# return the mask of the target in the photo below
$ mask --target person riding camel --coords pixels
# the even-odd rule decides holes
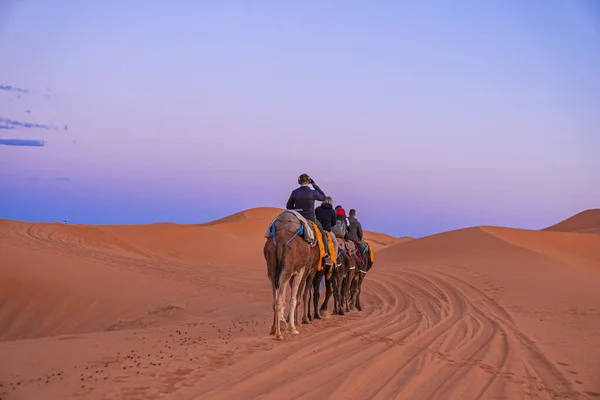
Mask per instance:
[[[324,202],[327,197],[325,194],[308,174],[303,174],[299,176],[298,181],[300,187],[293,190],[286,204],[286,209],[294,210],[300,213],[304,218],[313,222],[316,224],[324,240],[323,241],[326,255],[324,258],[324,264],[330,266],[333,264],[330,256],[328,243],[321,223],[316,217],[314,204],[315,200]],[[309,184],[313,186],[314,190],[309,187]]]
[[[333,200],[331,197],[327,196],[320,206],[315,209],[315,214],[317,219],[321,224],[324,231],[331,232],[337,220],[335,211],[333,208]]]
[[[349,222],[346,216],[346,212],[341,205],[337,205],[335,208],[336,219],[336,223],[332,229],[335,235],[340,238],[344,238],[347,231],[347,227],[349,226]]]
[[[320,206],[316,207],[315,212],[316,217],[323,227],[323,231],[329,232],[333,234],[332,229],[335,225],[336,221],[336,214],[333,208],[333,199],[329,196],[327,196]],[[321,292],[326,279],[324,274],[320,283],[319,292]],[[336,251],[335,248],[330,251]],[[324,237],[324,240],[329,240]],[[328,244],[335,244],[333,242]]]
[[[364,263],[365,257],[363,244],[363,232],[361,224],[356,217],[356,210],[352,208],[349,212],[349,217],[348,219],[350,223],[348,227],[348,230],[345,236],[346,239],[352,241],[358,245],[361,255],[362,259]]]

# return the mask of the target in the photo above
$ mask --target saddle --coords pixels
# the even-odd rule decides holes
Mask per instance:
[[[329,247],[329,251],[331,260],[333,264],[331,265],[335,266],[337,265],[338,247],[338,242],[334,235],[330,232],[325,232],[327,239]],[[327,279],[330,279],[334,268],[330,268],[327,274]],[[321,263],[318,268],[318,270],[322,270],[323,267]],[[317,234],[321,234],[320,233],[317,228]]]
[[[365,262],[367,260],[363,260],[363,258],[360,251],[360,246],[364,247],[363,248],[363,253],[366,257],[367,253],[371,262],[372,263],[374,263],[374,254],[368,243],[363,239],[360,244],[352,241],[350,241],[354,246],[356,250],[356,252],[361,260],[361,261]]]
[[[360,260],[364,262],[360,249],[360,245],[357,243],[352,241],[352,243],[354,246],[356,250],[357,254],[360,259]]]
[[[355,243],[349,240],[343,239],[342,241],[346,250],[350,256],[355,254],[359,253],[359,250],[356,248]]]
[[[322,235],[315,223],[305,218],[295,210],[283,210],[270,222],[265,233],[265,238],[269,238],[274,237],[276,231],[287,231],[295,234],[287,241],[289,242],[296,236],[300,236],[311,246],[318,244],[321,260],[325,257],[326,253]],[[319,270],[323,269],[322,263],[319,263]],[[332,257],[333,262],[336,257]]]

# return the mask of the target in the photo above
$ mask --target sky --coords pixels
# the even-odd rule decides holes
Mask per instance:
[[[0,7],[0,218],[97,224],[151,223],[156,222],[199,223],[258,206],[284,207],[300,173],[309,173],[335,204],[355,209],[364,229],[417,237],[475,225],[497,225],[540,230],[585,209],[600,207],[600,3],[593,0],[417,1],[168,1],[148,0],[85,2],[70,0],[3,0]]]

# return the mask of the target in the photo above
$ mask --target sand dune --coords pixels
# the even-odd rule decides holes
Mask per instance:
[[[262,207],[248,210],[228,216],[224,218],[201,225],[202,226],[219,227],[217,228],[245,238],[254,237],[259,237],[262,245],[262,237],[269,222],[284,209],[269,207]],[[398,238],[387,234],[368,231],[364,229],[364,234],[365,240],[369,241],[374,249],[378,250],[392,244],[401,243],[414,238],[407,236]]]
[[[592,233],[600,234],[600,209],[589,209],[581,212],[565,220],[542,230],[552,231],[569,232]]]
[[[129,226],[88,226],[0,221],[0,399],[57,398],[118,399],[275,398],[405,399],[426,398],[600,398],[600,239],[600,235],[579,233],[592,231],[594,214],[569,219],[559,228],[533,231],[494,227],[474,227],[411,240],[373,232],[364,233],[377,251],[374,269],[367,275],[363,291],[364,310],[341,317],[331,316],[299,329],[301,334],[276,343],[268,334],[271,318],[271,292],[262,255],[265,226],[280,209],[266,207],[244,211],[210,223],[195,225],[160,224]]]

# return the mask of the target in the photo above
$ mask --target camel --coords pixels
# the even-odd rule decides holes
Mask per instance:
[[[325,299],[319,311],[323,313],[327,310],[329,300],[333,294],[334,304],[332,314],[335,315],[345,315],[344,308],[342,305],[342,297],[346,292],[345,287],[347,283],[347,277],[351,267],[355,264],[350,255],[344,250],[337,256],[338,262],[330,279],[325,280],[326,290]]]
[[[364,263],[359,260],[357,278],[353,283],[353,287],[352,294],[350,302],[353,309],[355,306],[358,311],[362,311],[362,306],[360,302],[360,295],[363,281],[367,274],[371,269],[373,265],[370,258],[370,253],[372,250],[370,246],[364,251],[365,259]]]
[[[339,273],[339,267],[333,265],[331,266],[324,266],[322,270],[317,269],[314,273],[308,276],[305,294],[307,295],[307,303],[309,304],[307,316],[307,320],[303,321],[303,323],[309,323],[314,319],[321,319],[321,313],[318,311],[324,311],[323,307],[319,308],[320,293],[319,289],[323,276],[326,276],[325,283],[330,297],[331,295],[331,282],[334,274]],[[336,258],[339,265],[343,254],[343,244],[339,243],[337,238],[333,237],[333,243],[335,247]],[[314,313],[311,313],[310,308],[310,304],[313,304]],[[345,264],[341,263],[342,269]],[[312,287],[312,293],[310,290]]]
[[[324,272],[322,271],[317,271],[318,264],[311,268],[306,268],[303,275],[299,275],[293,276],[290,282],[293,286],[295,279],[300,279],[300,282],[298,290],[295,313],[292,316],[291,309],[286,319],[288,323],[292,317],[295,317],[295,324],[300,325],[300,305],[303,304],[301,324],[310,324],[313,318],[310,312],[310,303],[312,298],[311,294],[312,294],[311,290],[314,290],[315,280],[315,276],[317,272]],[[318,291],[318,285],[316,289]]]
[[[342,261],[341,265],[337,266],[330,280],[326,280],[326,293],[324,302],[319,311],[326,311],[329,299],[333,293],[334,299],[334,307],[333,314],[343,315],[350,310],[351,285],[357,278],[357,268],[361,263],[360,259],[352,242],[347,240],[338,239],[341,252],[338,256],[338,260]]]
[[[293,212],[282,212],[273,222],[274,234],[266,239],[263,252],[267,265],[267,273],[272,285],[274,318],[270,334],[275,335],[275,339],[282,340],[283,336],[281,332],[281,322],[285,322],[284,315],[286,291],[287,286],[290,285],[291,289],[289,321],[287,325],[287,332],[294,334],[299,333],[296,327],[296,317],[300,288],[305,283],[309,273],[315,270],[320,260],[320,254],[318,246],[307,243],[302,236],[303,226],[301,222]]]
[[[296,317],[295,323],[299,325],[300,323],[300,313],[299,309],[301,304],[303,305],[302,314],[302,324],[311,324],[313,319],[321,319],[318,315],[315,317],[310,311],[310,304],[314,303],[315,313],[318,306],[318,297],[314,297],[314,293],[319,294],[318,288],[321,277],[329,270],[327,269],[318,270],[318,262],[315,266],[305,269],[304,274],[301,278],[298,276],[292,277],[292,284],[295,279],[301,279],[298,292],[298,301],[296,305],[295,317]],[[292,313],[289,313],[286,320],[289,322]]]
[[[352,305],[352,288],[355,287],[356,283],[358,279],[358,272],[361,265],[362,264],[359,256],[354,247],[353,243],[350,241],[346,241],[346,245],[348,249],[350,249],[349,255],[350,255],[351,262],[349,266],[348,271],[343,283],[343,290],[340,295],[342,302],[341,306],[345,308],[345,312],[351,312],[354,308]]]
[[[303,283],[302,290],[303,313],[302,316],[302,324],[309,324],[312,322],[313,318],[311,314],[310,307],[312,297],[315,290],[315,279],[316,275],[320,272],[319,279],[323,271],[317,271],[317,269],[311,270],[313,271],[308,271],[306,279]],[[318,291],[318,282],[316,290]]]
[[[344,254],[338,250],[337,258],[338,260],[338,265],[326,267],[322,270],[318,270],[308,277],[307,284],[306,294],[308,298],[308,313],[307,315],[308,321],[303,323],[309,323],[314,319],[320,319],[327,307],[326,303],[332,294],[331,286],[333,280],[335,283],[336,276],[340,274],[342,270],[347,272],[346,262],[344,259]],[[326,295],[326,301],[321,308],[319,308],[320,294],[319,288],[323,277],[325,275]],[[314,313],[311,313],[310,308],[311,303],[313,305]],[[337,291],[334,295],[337,302]],[[310,285],[310,281],[312,281],[312,285]],[[332,275],[328,278],[326,277]]]

